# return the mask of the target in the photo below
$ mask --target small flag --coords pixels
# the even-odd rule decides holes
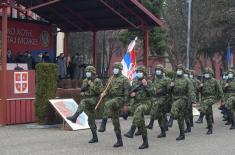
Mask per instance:
[[[123,66],[123,69],[122,74],[125,76],[131,81],[133,80],[136,66],[136,55],[135,48],[134,48],[136,43],[137,37],[133,40],[132,40],[127,49],[127,51],[125,55],[124,56],[124,57],[121,62]]]

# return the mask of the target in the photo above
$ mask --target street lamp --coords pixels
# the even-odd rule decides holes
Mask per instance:
[[[186,67],[189,68],[189,54],[190,44],[190,40],[191,26],[191,12],[192,0],[187,0],[188,4],[188,24],[187,39],[187,44],[186,59]]]

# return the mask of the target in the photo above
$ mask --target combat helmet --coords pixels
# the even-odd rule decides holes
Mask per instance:
[[[91,72],[95,74],[96,74],[96,68],[92,66],[88,66],[85,68],[85,72]]]
[[[155,68],[155,70],[159,69],[163,71],[165,74],[166,72],[166,70],[162,64],[157,64]]]
[[[227,73],[228,75],[228,73],[232,73],[235,74],[234,70],[231,68],[230,68]]]
[[[147,74],[147,72],[145,66],[138,66],[136,69],[136,71],[142,71],[146,76]]]
[[[180,65],[177,65],[176,70],[178,69],[182,69],[185,73],[185,68],[182,64],[178,64]]]
[[[213,75],[214,77],[214,70],[213,72],[212,68],[208,67],[204,70],[204,73],[209,73]]]
[[[115,62],[112,66],[112,68],[120,68],[118,69],[123,70],[123,65],[119,62]]]

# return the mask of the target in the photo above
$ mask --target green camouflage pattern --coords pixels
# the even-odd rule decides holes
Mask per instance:
[[[96,117],[95,114],[95,107],[97,103],[99,96],[103,88],[103,86],[101,80],[99,78],[95,78],[97,79],[91,80],[93,82],[93,86],[89,86],[89,89],[86,89],[84,93],[84,97],[83,98],[78,106],[78,112],[81,113],[84,111],[87,114],[88,118],[88,123],[92,131],[96,131],[97,129],[95,122]],[[84,79],[82,85],[82,87],[84,87],[88,85],[88,79]]]
[[[147,135],[147,130],[145,126],[145,122],[144,115],[146,112],[150,110],[151,106],[151,101],[150,99],[153,94],[154,94],[155,90],[151,81],[149,80],[146,82],[148,83],[147,86],[143,86],[142,89],[141,89],[136,92],[136,96],[134,97],[134,101],[132,109],[133,113],[133,125],[137,126],[140,132],[143,136]],[[134,88],[142,84],[142,81],[140,80],[134,80],[133,83],[132,87]]]
[[[211,79],[204,79],[203,82],[203,87],[201,89],[201,98],[202,96],[201,109],[204,114],[205,114],[207,122],[207,124],[209,128],[212,127],[213,119],[213,115],[212,106],[215,102],[219,100],[223,100],[223,93],[222,88],[217,80],[213,78],[209,78]]]
[[[154,80],[153,84],[155,88],[155,93],[152,100],[152,107],[150,113],[151,117],[158,119],[159,125],[159,126],[163,128],[164,126],[164,122],[166,114],[168,111],[168,107],[170,107],[169,98],[171,97],[168,95],[169,89],[169,84],[171,80],[169,78],[162,76],[156,76],[155,80]]]
[[[112,119],[113,124],[115,133],[117,133],[121,134],[119,118],[120,111],[124,104],[128,102],[129,93],[129,89],[130,85],[129,81],[125,76],[121,75],[116,75],[118,76],[114,76],[109,88],[107,92],[107,96],[106,101],[104,107],[104,111],[103,118],[111,117]]]
[[[229,86],[225,88],[224,92],[224,96],[226,96],[225,105],[228,111],[229,119],[230,117],[231,121],[234,121],[234,117],[235,105],[235,80],[234,78],[232,79],[228,79],[227,81],[228,85]]]
[[[194,89],[192,83],[188,78],[180,77],[176,77],[176,78],[173,82],[175,83],[173,89],[172,88],[172,93],[173,101],[171,109],[171,114],[174,118],[178,120],[178,124],[180,129],[183,130],[184,128],[184,122],[186,115],[187,109],[187,105],[190,103],[195,103],[196,101],[196,97]]]

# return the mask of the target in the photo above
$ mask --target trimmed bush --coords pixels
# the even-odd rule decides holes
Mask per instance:
[[[44,124],[51,124],[55,123],[56,119],[56,116],[55,111],[51,105],[48,100],[56,98],[57,84],[58,79],[57,70],[57,66],[56,64],[48,63],[40,63],[36,65],[36,112],[37,118],[39,123]]]

